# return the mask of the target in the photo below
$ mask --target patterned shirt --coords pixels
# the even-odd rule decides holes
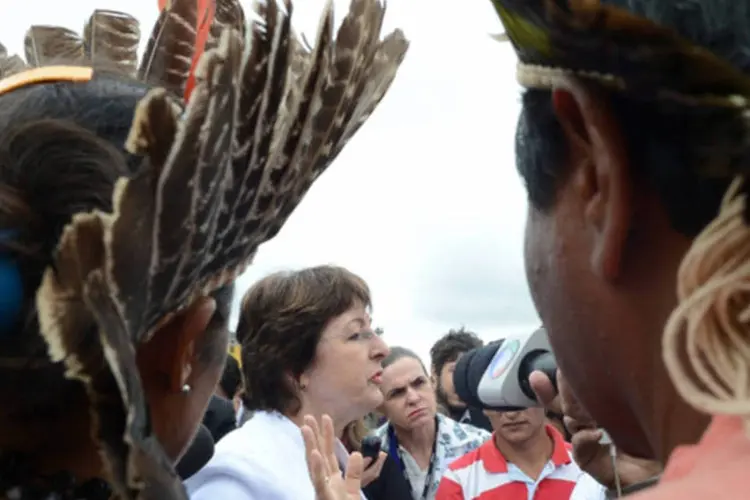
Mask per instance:
[[[512,463],[508,463],[495,444],[494,439],[488,441],[479,448],[469,453],[452,463],[443,478],[436,496],[437,500],[568,500],[579,478],[584,474],[572,459],[570,445],[565,442],[561,434],[551,426],[546,426],[546,432],[553,441],[553,451],[550,459],[537,479],[532,479]]]
[[[438,425],[437,440],[435,448],[435,456],[434,469],[430,477],[430,484],[428,489],[427,500],[434,500],[441,479],[449,464],[456,459],[477,448],[490,438],[491,434],[486,431],[467,424],[457,422],[443,415],[437,414]],[[405,471],[411,485],[413,497],[417,500],[421,500],[428,471],[420,468],[413,457],[403,446],[398,446],[404,461]],[[375,435],[381,439],[381,449],[390,454],[389,446],[388,429],[389,425],[385,424],[375,431]]]

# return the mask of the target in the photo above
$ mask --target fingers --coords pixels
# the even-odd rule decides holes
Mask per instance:
[[[371,457],[364,457],[363,464],[364,471],[365,470],[369,470],[370,466],[373,462],[373,458]]]
[[[350,454],[347,464],[344,480],[345,486],[345,490],[349,496],[353,497],[359,494],[361,487],[361,481],[364,468],[363,465],[363,458],[361,454],[357,452]]]
[[[539,401],[547,410],[560,414],[563,414],[562,410],[561,403],[554,386],[552,382],[547,375],[540,371],[533,371],[529,377],[529,383],[536,394]]]
[[[586,467],[594,460],[598,460],[607,455],[607,447],[598,443],[603,433],[599,430],[591,429],[585,429],[573,434],[571,441],[573,449],[574,457],[581,467]]]
[[[387,453],[381,451],[377,459],[372,467],[373,470],[376,474],[378,477],[384,465],[385,461],[387,458]]]
[[[326,460],[329,471],[330,472],[339,470],[339,465],[335,450],[336,437],[332,420],[329,415],[323,415],[321,419],[322,425],[322,447],[321,452]]]
[[[322,498],[325,493],[327,486],[328,476],[322,455],[317,447],[317,441],[313,429],[307,425],[302,427],[303,438],[305,445],[308,471],[318,497]]]

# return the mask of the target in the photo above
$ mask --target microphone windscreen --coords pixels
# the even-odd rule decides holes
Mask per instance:
[[[214,442],[210,433],[206,427],[201,424],[193,440],[184,454],[176,466],[176,470],[178,474],[183,481],[189,478],[196,473],[207,464],[214,454]]]
[[[453,378],[454,386],[456,393],[459,397],[467,406],[479,408],[487,407],[486,403],[482,402],[479,398],[477,391],[482,377],[498,349],[502,344],[502,340],[498,340],[490,343],[486,346],[474,349],[462,355],[456,364]]]

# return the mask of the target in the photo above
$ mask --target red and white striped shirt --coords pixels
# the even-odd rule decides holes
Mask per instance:
[[[495,444],[494,437],[475,450],[462,456],[451,464],[441,480],[435,500],[568,500],[578,479],[584,474],[572,458],[570,443],[566,443],[560,433],[551,426],[547,426],[546,431],[553,441],[553,452],[549,462],[536,480],[531,479],[518,468],[508,463]]]

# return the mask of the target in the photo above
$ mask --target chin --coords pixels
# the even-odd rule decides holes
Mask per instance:
[[[366,406],[366,413],[373,411],[383,403],[384,399],[383,395],[379,388],[371,386],[367,386],[369,387],[363,392],[363,406]]]

